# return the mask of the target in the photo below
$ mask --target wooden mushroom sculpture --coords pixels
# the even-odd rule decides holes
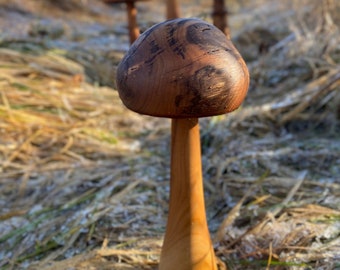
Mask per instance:
[[[197,19],[174,19],[155,25],[143,33],[135,42],[122,60],[118,67],[116,79],[120,97],[125,105],[130,109],[139,113],[154,116],[172,118],[171,165],[170,196],[169,214],[165,236],[160,259],[160,270],[170,269],[183,270],[193,269],[198,270],[216,269],[215,257],[208,229],[205,212],[202,176],[199,127],[198,118],[228,113],[238,108],[246,96],[249,83],[249,76],[247,68],[241,56],[232,44],[221,31],[214,26],[204,21]]]
[[[212,15],[213,19],[213,24],[223,32],[228,36],[226,37],[230,37],[230,33],[228,23],[228,12],[226,8],[225,7],[225,1],[223,0],[214,0],[213,3],[213,11]]]
[[[146,0],[104,0],[104,2],[109,4],[120,3],[125,3],[127,7],[127,17],[128,21],[129,35],[130,43],[132,43],[136,40],[139,35],[140,30],[137,24],[137,18],[136,20],[137,14],[137,10],[135,4],[135,2],[142,1],[148,1]]]
[[[172,19],[180,17],[179,7],[178,2],[177,0],[166,0],[166,15],[167,19]]]

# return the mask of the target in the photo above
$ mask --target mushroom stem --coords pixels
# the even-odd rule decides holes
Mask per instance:
[[[129,32],[130,44],[131,44],[138,38],[139,34],[139,28],[137,24],[137,18],[136,20],[137,14],[137,10],[133,1],[127,1],[126,3],[127,7],[127,11],[128,21]]]
[[[207,269],[211,270],[216,269],[215,257],[206,220],[202,174],[200,136],[198,118],[191,119],[172,119],[171,166],[170,200],[168,221],[160,261],[160,270],[174,269],[179,270],[200,270]]]
[[[179,8],[177,0],[167,0],[166,3],[167,9],[166,7],[167,19],[172,19],[180,17],[179,10]]]
[[[226,8],[225,9],[225,4],[224,0],[214,0],[213,9],[213,14],[212,12],[213,18],[213,24],[223,32],[224,32],[227,37],[230,38],[230,32],[228,24],[228,12]]]

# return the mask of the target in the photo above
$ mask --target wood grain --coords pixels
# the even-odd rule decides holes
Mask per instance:
[[[137,39],[119,65],[117,72],[117,84],[122,101],[128,108],[139,113],[155,116],[174,118],[204,117],[227,113],[238,108],[246,95],[249,83],[249,76],[247,68],[240,55],[231,42],[218,28],[204,21],[197,19],[175,19],[158,24],[146,31]]]
[[[169,214],[165,237],[160,262],[159,270],[211,270],[216,269],[215,257],[208,229],[205,212],[202,173],[200,140],[198,118],[192,119],[172,119],[172,136],[171,149],[172,153],[171,162],[171,174],[170,195]]]

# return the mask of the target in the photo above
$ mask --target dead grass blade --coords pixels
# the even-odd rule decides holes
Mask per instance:
[[[304,180],[305,180],[307,175],[307,171],[304,171],[300,173],[301,174],[297,177],[296,181],[297,180],[295,185],[293,187],[288,193],[285,199],[276,207],[272,210],[269,212],[274,216],[276,216],[280,211],[281,213],[282,209],[286,207],[293,198],[302,184]]]
[[[335,69],[330,71],[325,75],[315,80],[307,85],[301,92],[303,94],[303,98],[299,97],[299,90],[295,91],[294,92],[296,106],[291,110],[287,113],[283,114],[280,120],[280,124],[283,124],[291,120],[295,117],[303,112],[308,106],[312,106],[316,102],[321,102],[322,98],[332,91],[335,91],[340,85],[340,69]],[[278,108],[282,108],[284,102],[274,105],[273,108],[277,109]],[[289,103],[294,102],[291,98]],[[284,105],[287,107],[288,104]]]

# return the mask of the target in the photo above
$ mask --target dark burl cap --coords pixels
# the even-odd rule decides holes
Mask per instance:
[[[193,118],[217,115],[227,113],[237,109],[245,98],[249,84],[249,75],[247,67],[242,58],[229,39],[216,27],[204,21],[197,19],[174,19],[155,25],[143,33],[133,44],[119,65],[117,72],[117,84],[120,97],[125,105],[130,109],[139,113],[154,116],[174,118]]]

